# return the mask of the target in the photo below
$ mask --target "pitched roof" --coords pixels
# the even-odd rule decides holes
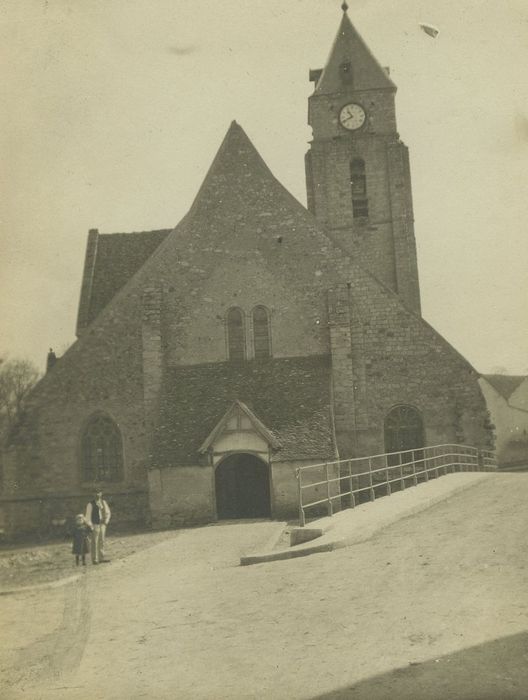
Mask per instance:
[[[246,416],[254,431],[262,437],[272,449],[277,449],[281,447],[280,443],[273,434],[254,413],[250,410],[246,404],[236,399],[213,429],[199,449],[199,453],[205,453],[210,448],[226,429],[230,420],[238,413]]]
[[[222,246],[233,231],[237,231],[236,244],[241,255],[249,248],[277,257],[279,251],[285,274],[288,277],[291,259],[304,253],[304,246],[311,247],[318,265],[325,268],[325,257],[331,258],[334,265],[343,254],[336,244],[332,245],[310,214],[276,179],[241,127],[233,120],[188,213],[174,229],[135,233],[100,234],[92,231],[89,236],[78,317],[78,335],[93,321],[117,294],[155,254],[165,255],[161,250],[168,243],[168,249],[178,250],[178,270],[185,274],[188,259],[197,253],[201,254],[200,267],[205,267],[208,261],[214,266],[225,252]],[[297,233],[298,250],[288,260],[287,247],[301,227],[306,237],[303,241]],[[332,251],[322,256],[319,247],[331,245]],[[241,235],[244,220],[249,218],[253,221]],[[174,269],[173,265],[169,270],[172,285]],[[276,246],[279,238],[283,246]]]
[[[235,401],[243,402],[262,422],[280,446],[276,460],[299,459],[322,459],[335,458],[336,453],[331,425],[330,392],[330,361],[325,355],[299,358],[285,358],[239,363],[223,363],[167,368],[163,383],[160,418],[154,442],[153,466],[158,467],[198,463],[200,449],[209,435]]]
[[[138,300],[147,286],[169,290],[175,323],[185,325],[185,320],[195,307],[196,294],[207,278],[229,260],[245,265],[249,254],[259,265],[264,266],[285,286],[293,285],[301,289],[316,318],[321,311],[326,315],[326,298],[323,293],[337,284],[347,283],[355,303],[369,308],[376,303],[385,308],[390,302],[401,312],[409,313],[428,326],[424,320],[405,307],[398,295],[385,286],[368,271],[358,266],[320,226],[314,217],[273,175],[241,127],[233,121],[189,211],[174,229],[142,234],[121,234],[124,241],[148,239],[150,233],[164,240],[152,244],[153,251],[141,265],[141,255],[135,260],[139,268],[125,283],[114,283],[118,289],[93,321],[106,330],[109,339],[122,328],[117,319],[122,319],[124,325],[130,326],[127,316],[140,322],[141,310]],[[37,386],[39,391],[62,372],[73,356],[92,346],[83,335],[61,358],[52,372],[46,374]],[[432,327],[431,332],[448,344]],[[303,264],[291,264],[301,259]],[[83,298],[91,298],[83,291]]]
[[[84,276],[78,315],[77,332],[88,326],[113,297],[137,271],[158,247],[172,229],[164,229],[144,232],[100,234],[95,230],[90,232],[86,254]]]
[[[396,86],[390,78],[387,72],[376,59],[359,33],[354,26],[345,11],[343,16],[327,62],[315,87],[315,94],[330,94],[342,91],[343,87],[340,75],[339,68],[343,63],[350,62],[352,69],[354,90],[388,89],[396,91]]]
[[[146,288],[156,288],[170,307],[172,329],[178,329],[174,346],[185,343],[185,334],[205,284],[226,265],[245,267],[250,259],[286,289],[296,290],[306,306],[303,318],[323,354],[327,344],[326,291],[344,283],[359,315],[408,314],[428,328],[423,319],[407,309],[398,296],[365,270],[357,266],[321,228],[313,216],[274,177],[240,126],[233,122],[188,213],[164,239],[142,265],[105,306],[91,325],[92,332],[82,335],[35,387],[31,397],[35,402],[51,388],[69,382],[70,391],[87,374],[74,372],[77,364],[104,345],[104,361],[95,383],[108,371],[123,377],[124,386],[134,377],[142,382],[141,324],[143,315],[140,300]],[[162,383],[164,390],[159,436],[154,445],[153,464],[196,463],[196,451],[233,401],[240,400],[247,404],[284,445],[284,455],[313,458],[335,456],[330,425],[329,369],[324,380],[311,364],[313,357],[271,360],[265,371],[253,372],[254,362],[239,368],[229,363],[168,367]],[[288,361],[301,372],[307,367],[307,375],[291,387],[275,368],[285,367]],[[311,401],[306,405],[303,392],[314,388]],[[201,399],[191,405],[184,399],[188,393]],[[175,346],[167,362],[179,362]],[[432,327],[431,334],[453,349]],[[279,414],[286,405],[290,416]]]
[[[522,382],[528,377],[525,375],[512,375],[490,374],[488,375],[482,375],[489,383],[503,398],[508,399]]]
[[[205,279],[227,260],[247,260],[248,256],[271,269],[289,283],[293,280],[319,290],[328,288],[338,279],[349,279],[351,272],[351,261],[338,245],[332,241],[320,227],[311,213],[291,195],[274,176],[240,125],[233,121],[207,173],[188,213],[146,263],[141,272],[153,279],[154,268],[157,283],[171,285],[182,306],[195,306],[192,296]],[[301,258],[304,263],[292,269],[292,262]]]
[[[90,313],[86,315],[89,323],[104,310],[131,286],[141,288],[146,284],[171,288],[177,314],[183,316],[194,307],[198,286],[226,260],[247,260],[248,254],[261,265],[265,265],[287,285],[300,285],[307,296],[316,296],[340,282],[356,281],[358,289],[373,286],[400,299],[366,270],[359,268],[332,237],[320,227],[314,216],[276,179],[242,128],[233,120],[188,213],[174,229],[136,234],[113,234],[97,237],[103,240],[102,252],[95,255],[92,289],[89,294],[83,291],[82,298],[91,300]],[[112,260],[119,266],[120,260],[123,273],[115,275]],[[129,244],[134,249],[130,255],[124,250]],[[303,260],[303,265],[291,265],[294,260]],[[137,270],[128,277],[134,266]]]

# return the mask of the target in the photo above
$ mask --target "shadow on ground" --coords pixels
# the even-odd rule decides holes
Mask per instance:
[[[312,700],[387,700],[471,700],[528,700],[528,633],[519,633],[422,663],[413,664],[367,679],[349,687],[339,689],[323,695],[313,696]]]

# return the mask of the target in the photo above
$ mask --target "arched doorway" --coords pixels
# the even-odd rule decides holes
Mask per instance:
[[[395,406],[387,415],[384,423],[385,451],[389,453],[416,449],[424,446],[424,437],[423,422],[420,413],[414,407],[406,405]]]
[[[219,463],[215,472],[215,484],[217,515],[219,519],[271,517],[269,471],[269,467],[265,462],[254,455],[245,453],[238,453],[229,456]]]

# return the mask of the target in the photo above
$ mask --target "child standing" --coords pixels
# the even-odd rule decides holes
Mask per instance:
[[[81,558],[83,567],[86,565],[86,555],[90,550],[90,529],[86,522],[83,514],[78,514],[75,519],[75,523],[73,531],[73,538],[72,553],[75,554],[76,565],[78,566]]]

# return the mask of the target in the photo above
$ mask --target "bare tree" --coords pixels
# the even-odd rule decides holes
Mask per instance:
[[[7,360],[0,358],[0,434],[3,440],[22,415],[25,399],[39,378],[39,371],[31,362],[24,360]]]

